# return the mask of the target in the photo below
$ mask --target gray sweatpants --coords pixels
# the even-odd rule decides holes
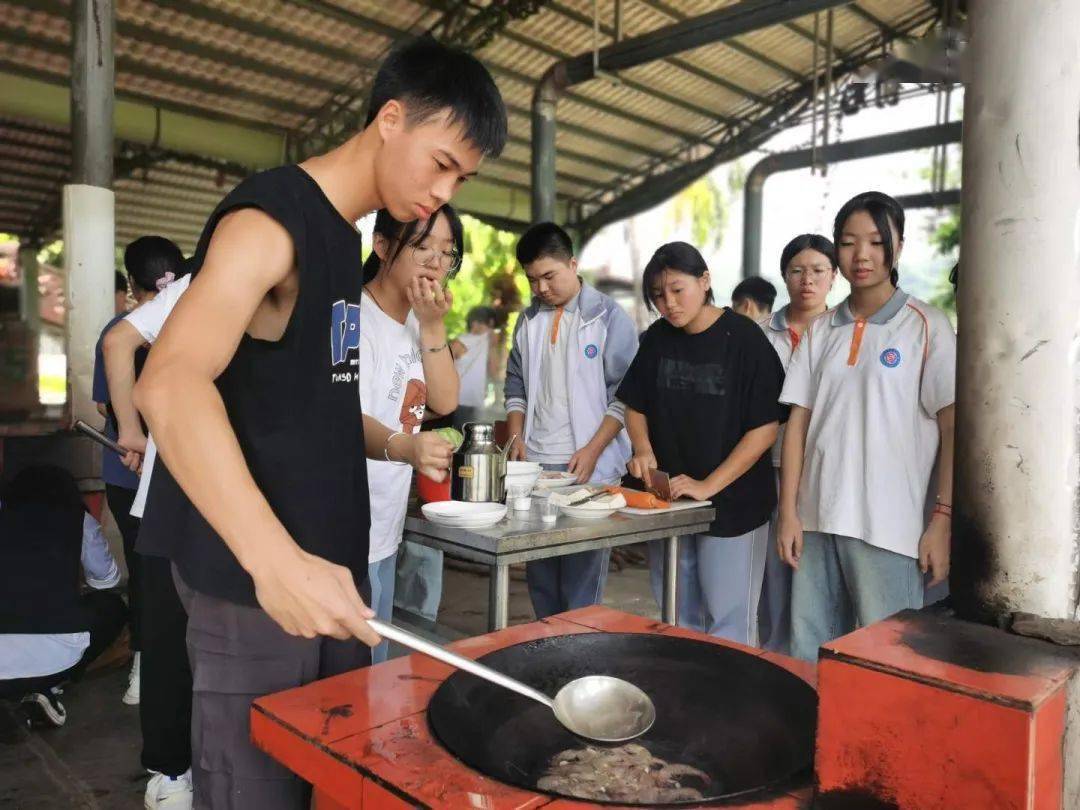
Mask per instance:
[[[737,537],[715,537],[703,534],[682,536],[679,543],[678,599],[678,625],[744,644],[756,644],[757,614],[764,568],[763,554],[768,528],[768,523]],[[664,540],[649,542],[651,583],[657,603],[661,604],[664,558]]]
[[[370,649],[357,640],[341,641],[329,638],[307,639],[286,634],[262,609],[242,606],[197,592],[185,584],[174,566],[173,571],[178,593],[188,614],[187,643],[193,679],[192,728],[192,770],[195,810],[308,810],[311,787],[250,743],[250,707],[255,698],[369,665]]]

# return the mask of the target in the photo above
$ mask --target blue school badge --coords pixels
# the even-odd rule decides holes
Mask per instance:
[[[880,361],[886,368],[894,368],[900,365],[901,361],[901,354],[899,350],[895,348],[887,348],[880,354]]]
[[[584,352],[585,356],[589,359],[593,359],[597,356],[599,352],[598,347],[594,344],[589,344],[585,347]]]

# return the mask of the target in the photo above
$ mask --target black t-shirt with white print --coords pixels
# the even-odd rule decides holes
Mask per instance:
[[[700,334],[689,334],[660,319],[644,333],[638,353],[619,387],[617,398],[646,417],[650,438],[659,468],[673,476],[684,474],[703,481],[730,455],[746,432],[786,418],[786,410],[778,402],[785,374],[779,360],[757,323],[726,308],[714,324]],[[717,513],[709,533],[723,538],[747,533],[767,522],[776,504],[776,487],[768,449],[752,467],[712,499]]]

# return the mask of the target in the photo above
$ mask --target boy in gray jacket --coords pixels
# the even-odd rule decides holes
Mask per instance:
[[[637,333],[630,318],[613,299],[585,283],[578,275],[571,239],[563,229],[551,222],[533,225],[520,239],[515,253],[528,278],[534,299],[517,321],[504,384],[509,432],[520,437],[511,450],[511,459],[538,461],[547,470],[572,471],[580,483],[617,484],[624,475],[631,448],[624,427],[623,406],[615,400],[615,392],[637,350]],[[604,549],[527,563],[527,582],[537,618],[601,602],[610,551]]]

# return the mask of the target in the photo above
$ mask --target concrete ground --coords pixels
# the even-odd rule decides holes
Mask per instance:
[[[10,706],[0,703],[0,810],[58,810],[63,807],[84,810],[139,810],[147,775],[139,765],[140,741],[137,707],[128,707],[120,701],[127,684],[127,668],[121,665],[89,673],[81,682],[69,688],[62,698],[69,716],[64,728],[30,732],[19,726]],[[446,568],[440,622],[463,635],[475,635],[486,631],[487,575],[450,565]],[[647,568],[639,561],[609,575],[604,603],[614,608],[656,618],[659,612],[649,590]],[[533,617],[522,572],[515,572],[511,580],[510,623],[529,622]]]

